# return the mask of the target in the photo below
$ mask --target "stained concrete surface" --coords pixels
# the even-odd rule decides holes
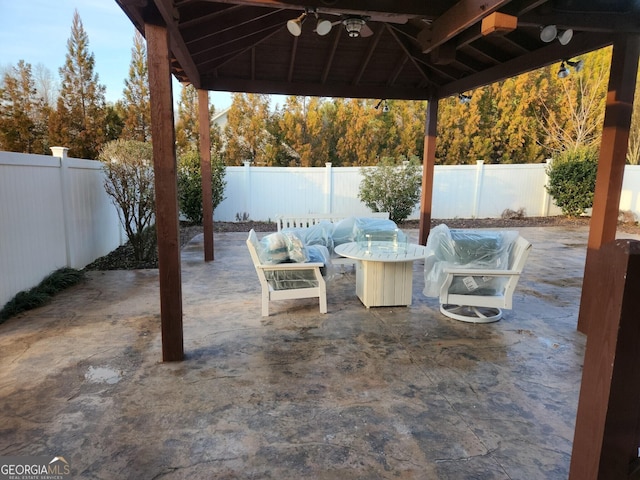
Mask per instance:
[[[365,309],[355,295],[354,271],[336,270],[328,281],[328,314],[322,315],[315,299],[272,302],[270,317],[261,317],[259,285],[245,245],[246,233],[216,233],[214,263],[202,262],[202,236],[196,237],[182,252],[185,362],[162,363],[157,270],[90,272],[85,282],[58,295],[52,303],[0,324],[0,455],[58,455],[68,460],[75,478],[104,479],[564,479],[568,474],[585,341],[576,328],[587,236],[586,228],[520,228],[520,233],[534,245],[514,298],[514,306],[498,324],[470,325],[441,316],[436,300],[423,296],[423,262],[414,263],[413,305],[405,307]]]

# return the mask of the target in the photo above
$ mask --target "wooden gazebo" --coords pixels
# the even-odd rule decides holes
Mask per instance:
[[[581,54],[613,44],[613,52],[593,212],[591,222],[578,329],[589,334],[570,476],[571,480],[631,478],[640,445],[640,378],[637,366],[640,347],[640,325],[635,319],[639,305],[640,270],[637,245],[629,241],[612,244],[615,236],[640,49],[640,3],[634,0],[366,0],[116,0],[147,41],[152,113],[152,129],[156,180],[163,360],[174,361],[183,359],[182,303],[171,73],[180,81],[193,84],[199,92],[203,179],[210,165],[208,130],[208,90],[360,98],[428,100],[419,239],[425,243],[430,227],[438,100],[563,60],[571,61]],[[205,196],[205,260],[213,260],[212,213]]]

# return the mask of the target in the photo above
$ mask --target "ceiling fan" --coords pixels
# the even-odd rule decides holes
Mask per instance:
[[[373,35],[373,32],[366,22],[370,17],[355,15],[343,15],[339,21],[332,22],[331,25],[342,24],[344,27],[349,37],[354,38],[361,37],[365,38]]]
[[[300,36],[302,32],[302,24],[308,15],[314,15],[317,21],[314,31],[321,36],[327,35],[331,30],[334,25],[342,24],[350,38],[354,38],[361,37],[365,38],[373,35],[373,31],[366,25],[366,21],[371,17],[358,15],[340,15],[340,20],[332,22],[328,20],[319,18],[317,11],[305,11],[297,18],[287,21],[287,28],[292,35],[296,36]]]

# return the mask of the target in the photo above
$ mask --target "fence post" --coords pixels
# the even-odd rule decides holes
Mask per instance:
[[[60,183],[62,203],[66,259],[66,267],[72,267],[71,256],[70,233],[71,233],[70,220],[70,216],[71,200],[69,194],[68,181],[68,165],[67,160],[68,148],[66,147],[55,146],[50,148],[53,156],[60,159]]]
[[[479,218],[479,206],[482,193],[482,187],[484,172],[484,160],[477,160],[477,165],[474,189],[475,187],[474,195],[472,211],[472,218]]]
[[[240,213],[240,219],[243,219],[245,211],[249,216],[249,218],[252,218],[251,205],[251,161],[243,161],[244,171],[244,201],[243,203],[246,210]]]
[[[546,159],[545,175],[545,179],[543,187],[543,196],[541,216],[545,217],[549,215],[551,197],[547,189],[549,182],[549,177],[548,172],[551,167],[553,160],[552,158]]]
[[[325,204],[324,209],[325,213],[330,214],[332,213],[333,184],[333,176],[332,163],[328,162],[324,164],[326,168],[325,175],[324,194],[325,200]]]

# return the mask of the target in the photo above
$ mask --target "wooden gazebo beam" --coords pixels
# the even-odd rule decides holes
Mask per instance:
[[[145,37],[147,42],[148,72],[150,95],[156,203],[156,229],[157,233],[162,341],[162,351],[163,361],[182,361],[184,356],[183,338],[181,272],[179,236],[179,213],[177,197],[177,172],[175,144],[175,132],[173,124],[173,101],[170,66],[168,32],[162,21],[156,18],[154,24],[145,19]]]
[[[209,98],[208,91],[199,89],[198,92],[198,108],[199,140],[201,171],[201,185],[202,191],[203,213],[204,253],[204,261],[214,261],[213,215],[212,188],[211,142],[210,133]]]
[[[419,243],[425,246],[430,231],[432,208],[433,186],[433,177],[434,173],[437,133],[437,126],[438,108],[439,102],[437,97],[433,96],[428,100],[427,107],[427,112],[425,124],[425,136],[423,162],[423,170],[421,194],[420,214],[419,223]]]
[[[598,162],[598,169],[592,214],[590,226],[586,262],[578,322],[578,330],[587,334],[590,321],[605,321],[605,319],[595,318],[593,313],[597,302],[602,301],[596,280],[607,266],[599,261],[599,251],[603,245],[615,239],[620,200],[631,122],[640,48],[640,36],[622,35],[614,41],[600,152]]]
[[[511,0],[461,0],[448,10],[419,33],[417,40],[421,47],[422,53],[429,53],[439,46],[450,40],[454,37],[504,5],[508,4]]]

